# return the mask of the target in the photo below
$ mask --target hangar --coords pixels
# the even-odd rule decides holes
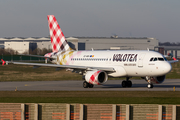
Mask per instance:
[[[21,37],[16,37],[14,38],[0,38],[0,48],[4,49],[8,49],[9,48],[14,50],[21,54],[22,53],[26,52],[27,53],[30,51],[28,50],[32,50],[32,51],[36,49],[37,48],[42,49],[44,48],[49,49],[53,48],[51,46],[51,42],[49,37],[40,37],[42,38],[36,37],[23,38]],[[70,38],[66,38],[69,44],[72,48],[77,50],[78,48],[78,39],[76,38],[68,37]]]
[[[113,50],[117,50],[121,49],[121,50],[125,49],[138,50],[148,50],[146,49],[154,50],[156,46],[157,48],[158,46],[158,39],[152,38],[142,37],[144,38],[128,37],[85,37],[67,37],[66,39],[71,47],[76,50],[92,50],[90,49],[99,50],[108,50],[112,49]],[[49,37],[31,37],[27,38],[18,37],[14,38],[0,38],[0,47],[5,49],[10,48],[15,50],[19,53],[22,53],[31,49],[32,50],[36,49],[37,48],[41,49],[45,48],[47,49],[51,49],[51,42]]]
[[[46,43],[50,43],[50,42],[49,38],[41,37],[43,38],[28,37],[30,38],[15,37],[13,38],[0,38],[0,48],[4,49],[8,49],[9,48],[14,50],[18,52],[19,53],[23,53],[29,51],[30,49],[33,50],[37,48],[38,47],[37,44],[40,43],[44,42]],[[48,48],[48,46],[45,47]]]
[[[172,57],[179,58],[180,58],[180,46],[157,46],[159,47],[155,47],[155,50],[160,52],[160,53],[164,55],[168,55],[170,53],[174,56]]]
[[[113,37],[109,38],[99,37],[79,37],[78,40],[78,49],[81,50],[91,50],[92,48],[96,50],[100,50],[105,49],[107,50],[112,49],[126,49],[135,50],[147,50],[147,48],[151,50],[155,50],[153,49],[158,46],[158,40],[154,38],[149,38],[145,37],[141,38],[129,37]]]

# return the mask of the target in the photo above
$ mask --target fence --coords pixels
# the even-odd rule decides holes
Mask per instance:
[[[180,105],[168,105],[146,104],[132,104],[128,105],[124,104],[71,104],[49,103],[38,103],[40,104],[28,103],[24,104],[18,103],[0,103],[0,120],[180,120]]]

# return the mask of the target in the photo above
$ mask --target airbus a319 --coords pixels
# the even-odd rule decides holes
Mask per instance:
[[[15,62],[11,62],[14,64],[28,65],[39,66],[46,66],[51,67],[62,68],[77,72],[82,75],[84,80],[83,85],[84,88],[93,88],[94,85],[100,85],[105,83],[108,79],[108,77],[124,77],[127,79],[122,82],[122,87],[131,87],[132,83],[129,79],[132,77],[136,76],[144,78],[147,82],[147,88],[153,88],[153,84],[158,84],[162,83],[165,79],[166,74],[171,71],[172,67],[170,63],[179,61],[175,59],[171,61],[167,61],[165,57],[161,54],[157,52],[153,51],[145,50],[121,50],[113,51],[107,50],[99,51],[101,50],[95,51],[96,50],[88,51],[76,51],[70,48],[70,47],[65,39],[64,35],[54,15],[47,15],[48,20],[49,28],[52,46],[52,50],[53,52],[45,54],[43,57],[48,59],[55,64],[31,63]]]

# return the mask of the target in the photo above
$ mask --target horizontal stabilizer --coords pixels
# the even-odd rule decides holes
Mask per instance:
[[[54,59],[56,58],[46,56],[34,55],[30,55],[22,54],[18,54],[24,56],[36,57],[40,58],[44,58],[47,59],[45,58]]]

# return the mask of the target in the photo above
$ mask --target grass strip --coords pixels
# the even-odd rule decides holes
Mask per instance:
[[[177,92],[167,91],[163,92],[159,91],[150,91],[152,92],[144,91],[94,91],[0,91],[0,102],[3,103],[80,103],[87,104],[85,103],[94,104],[180,104],[180,92],[176,91]]]
[[[115,97],[107,98],[108,97],[103,98],[97,97],[98,98],[77,97],[72,97],[74,98],[68,97],[63,97],[65,98],[59,97],[30,97],[32,98],[26,97],[6,97],[4,98],[0,98],[0,102],[3,103],[72,103],[89,104],[180,104],[180,98],[178,97],[150,97],[152,98],[146,97],[130,97],[132,98],[126,97],[118,97],[120,98]]]
[[[69,98],[67,97],[73,98],[78,97],[83,98],[81,97],[94,98],[98,98],[96,97],[103,98],[109,98],[114,97],[112,98],[131,97],[165,97],[176,97],[180,98],[180,91],[146,91],[0,91],[0,98],[3,97],[43,97],[56,97]]]

